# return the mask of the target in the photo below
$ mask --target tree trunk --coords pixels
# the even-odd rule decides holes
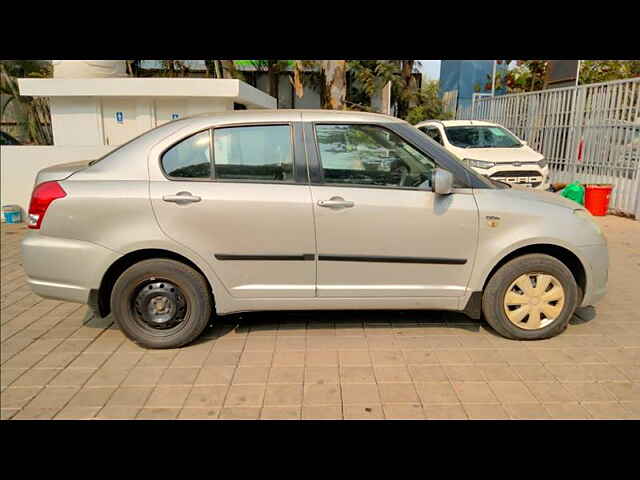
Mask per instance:
[[[324,60],[320,62],[324,75],[324,83],[323,108],[327,109],[340,110],[344,109],[346,93],[346,60]]]
[[[268,60],[268,69],[267,73],[269,82],[269,94],[273,97],[278,101],[279,100],[278,93],[278,80],[279,80],[277,60]]]
[[[214,65],[215,77],[218,78],[223,78],[223,69],[222,64],[220,60],[216,60],[214,61]]]
[[[217,61],[215,60],[204,60],[205,66],[207,71],[207,75],[212,78],[219,78],[219,76],[217,70]]]
[[[413,80],[412,75],[413,67],[415,60],[402,60],[401,71],[402,84],[404,89],[398,100],[398,117],[402,118],[404,119],[408,113],[409,107],[410,92],[413,87],[412,80]]]
[[[163,60],[163,67],[165,75],[169,77],[174,77],[176,76],[175,65],[174,60]]]
[[[301,60],[295,60],[295,64],[293,76],[293,82],[295,93],[298,98],[302,98],[304,96],[303,75],[303,65]]]
[[[235,78],[235,75],[236,71],[235,66],[233,62],[233,60],[221,60],[222,67],[223,73],[222,71],[223,78],[227,79],[231,79]]]

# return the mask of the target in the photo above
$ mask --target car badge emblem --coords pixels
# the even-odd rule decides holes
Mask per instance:
[[[487,223],[489,227],[494,228],[498,226],[499,225],[500,217],[496,216],[486,216]]]
[[[513,165],[517,167],[519,167],[523,164],[520,162],[513,162]]]

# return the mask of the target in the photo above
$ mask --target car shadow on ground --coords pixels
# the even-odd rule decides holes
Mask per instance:
[[[407,336],[415,335],[429,335],[430,327],[442,335],[442,329],[451,329],[451,334],[462,331],[472,333],[479,333],[483,331],[495,337],[502,337],[483,320],[474,320],[461,313],[448,311],[407,311],[385,310],[348,311],[318,310],[311,311],[247,312],[213,317],[203,334],[190,345],[194,345],[224,337],[230,334],[239,334],[253,332],[261,332],[266,335],[275,334],[281,330],[286,330],[291,335],[305,335],[308,330],[323,329],[327,335],[332,335],[331,330],[335,329],[337,335],[342,330],[352,330],[354,335],[358,334],[357,329],[388,329],[390,334],[398,332]],[[88,309],[83,320],[84,326],[92,328],[118,328],[110,314],[106,317],[98,317]],[[594,307],[584,307],[577,309],[569,324],[574,325],[586,324],[596,318],[596,311]]]
[[[391,334],[391,329],[399,329],[407,335],[411,335],[411,331],[420,329],[420,335],[424,335],[426,329],[432,328],[436,329],[449,328],[453,330],[464,330],[470,332],[479,332],[483,327],[483,322],[474,320],[460,313],[444,311],[407,311],[385,310],[348,311],[320,310],[316,311],[255,312],[228,315],[214,318],[205,332],[205,336],[223,336],[232,332],[238,333],[259,331],[265,334],[275,333],[280,330],[286,330],[292,334],[298,331],[302,334],[309,330],[324,329],[330,334],[330,330],[335,329],[338,334],[340,330],[365,328],[370,329],[376,328],[389,329]]]

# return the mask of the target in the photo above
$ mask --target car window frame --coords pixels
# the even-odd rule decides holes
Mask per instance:
[[[316,125],[340,125],[363,126],[369,126],[381,128],[397,136],[417,151],[432,161],[436,167],[449,171],[430,155],[399,133],[387,127],[380,123],[372,122],[327,121],[318,121],[316,122],[308,122],[305,126],[305,134],[307,141],[311,141],[313,145],[311,149],[314,154],[308,157],[309,166],[310,184],[313,186],[328,186],[332,187],[388,189],[412,191],[433,192],[433,187],[428,189],[413,187],[382,185],[374,185],[343,183],[329,183],[325,181],[320,152],[319,144],[316,133]]]
[[[159,153],[158,162],[162,174],[168,181],[227,183],[246,183],[286,185],[308,185],[308,168],[301,121],[290,121],[272,122],[251,122],[220,124],[207,126],[193,132],[174,142]],[[250,127],[256,126],[289,126],[290,134],[290,144],[293,172],[292,180],[286,181],[246,179],[225,179],[216,177],[214,138],[215,130],[220,129]],[[209,131],[210,176],[205,178],[189,177],[178,177],[169,175],[164,168],[163,157],[167,151],[191,137],[199,134],[205,131]]]

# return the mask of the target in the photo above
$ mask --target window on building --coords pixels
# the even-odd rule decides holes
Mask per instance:
[[[291,130],[289,125],[272,125],[270,126],[255,126],[220,128],[214,130],[214,153],[215,173],[216,179],[293,182],[293,158],[292,151]]]
[[[316,133],[325,183],[382,186],[411,187],[431,187],[432,175],[436,165],[432,160],[414,148],[397,135],[381,127],[366,125],[317,125]]]

